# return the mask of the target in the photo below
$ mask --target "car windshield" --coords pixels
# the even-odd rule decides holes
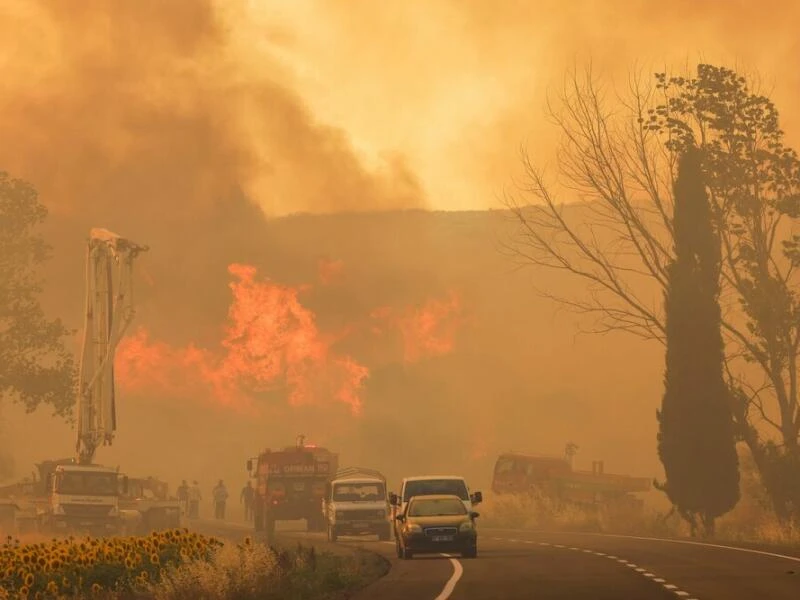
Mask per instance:
[[[409,516],[415,517],[438,516],[453,516],[466,514],[467,510],[462,501],[456,498],[433,498],[417,497],[409,504]]]
[[[418,480],[408,481],[405,487],[403,501],[406,502],[412,497],[422,495],[454,495],[465,501],[469,500],[469,495],[466,485],[462,479],[432,479],[430,480]]]
[[[118,494],[117,474],[109,473],[79,472],[65,472],[60,474],[57,480],[56,491],[62,494],[68,494],[72,495],[79,494],[109,496]]]
[[[338,501],[379,501],[385,498],[385,492],[383,484],[373,483],[341,483],[334,486],[333,496],[333,500]]]

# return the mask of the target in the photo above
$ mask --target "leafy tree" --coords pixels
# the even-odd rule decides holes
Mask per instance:
[[[36,190],[27,182],[9,177],[8,173],[0,172],[0,398],[7,397],[22,404],[29,413],[42,404],[49,404],[59,416],[70,415],[75,398],[76,369],[72,355],[64,346],[65,337],[71,333],[60,320],[48,320],[38,299],[42,284],[36,273],[36,267],[49,257],[50,247],[33,230],[47,217],[47,209],[39,202]]]
[[[715,519],[734,507],[739,498],[739,472],[730,402],[730,393],[724,378],[724,346],[721,331],[721,312],[719,302],[720,245],[714,230],[698,152],[690,146],[683,150],[674,189],[674,219],[675,259],[667,268],[667,288],[665,296],[666,356],[665,389],[659,420],[658,451],[666,472],[666,484],[661,486],[679,512],[689,518],[694,533],[699,515],[706,535],[713,535]]]
[[[700,152],[721,249],[720,279],[726,378],[729,387],[737,436],[748,445],[779,517],[786,522],[793,516],[800,517],[800,482],[800,459],[800,388],[797,376],[800,354],[799,237],[791,231],[800,213],[800,160],[793,150],[784,146],[776,106],[765,96],[752,91],[746,79],[729,69],[701,63],[694,76],[673,76],[661,72],[650,82],[634,74],[628,94],[618,96],[613,105],[590,72],[584,80],[576,75],[570,80],[561,99],[561,109],[549,109],[563,136],[557,162],[565,185],[585,201],[572,210],[559,202],[541,171],[522,155],[529,179],[523,190],[527,203],[508,202],[521,227],[510,249],[531,265],[568,272],[588,283],[588,293],[578,297],[564,297],[548,289],[541,294],[595,319],[591,332],[622,331],[666,344],[666,323],[657,297],[666,292],[668,269],[674,258],[673,187],[677,158],[688,145],[695,144]]]

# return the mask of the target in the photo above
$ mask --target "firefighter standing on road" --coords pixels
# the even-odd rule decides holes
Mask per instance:
[[[185,479],[177,489],[177,492],[180,508],[184,515],[188,516],[188,497],[189,487]]]
[[[215,513],[215,518],[222,521],[225,517],[225,507],[228,496],[228,492],[224,484],[223,480],[220,479],[218,484],[213,490],[213,497]]]
[[[195,519],[199,518],[199,504],[202,497],[198,482],[194,480],[192,485],[188,490],[188,514],[189,518]]]
[[[240,503],[244,503],[244,515],[245,521],[249,522],[253,520],[254,489],[251,481],[248,481],[246,485],[242,490],[240,496]]]

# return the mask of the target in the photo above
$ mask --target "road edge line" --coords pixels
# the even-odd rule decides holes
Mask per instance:
[[[617,538],[680,544],[691,545],[742,552],[759,555],[788,560],[794,562],[800,562],[800,557],[749,548],[695,541],[630,535],[592,532],[551,532],[527,530],[509,529],[505,530],[520,533],[529,533],[543,535],[555,535],[562,534]],[[504,531],[499,528],[494,531]]]

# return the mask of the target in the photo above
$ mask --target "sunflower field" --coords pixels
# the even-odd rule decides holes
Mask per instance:
[[[160,581],[164,572],[177,569],[188,563],[211,561],[217,549],[223,545],[219,540],[182,529],[162,531],[142,537],[93,538],[77,539],[72,537],[43,543],[23,544],[9,537],[0,548],[0,600],[27,600],[32,599],[53,600],[131,595],[150,589]]]

